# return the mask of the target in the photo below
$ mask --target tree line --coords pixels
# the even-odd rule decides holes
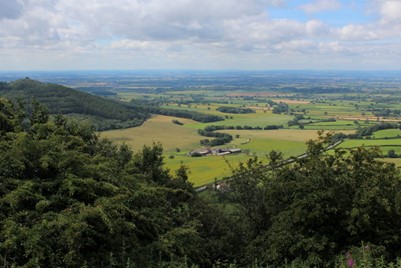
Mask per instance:
[[[350,134],[349,133],[348,138],[355,139],[364,137],[369,136],[371,136],[374,132],[387,129],[400,129],[401,127],[401,125],[397,123],[381,122],[376,124],[375,124],[372,126],[357,129],[356,133],[354,134]]]
[[[224,113],[241,114],[245,114],[256,113],[256,111],[254,109],[238,107],[225,106],[221,106],[216,109],[216,110],[221,112]]]

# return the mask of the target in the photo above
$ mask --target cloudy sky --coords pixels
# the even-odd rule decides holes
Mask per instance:
[[[401,0],[200,0],[0,0],[0,70],[62,70],[101,69],[254,69],[262,70],[283,69],[401,69]]]

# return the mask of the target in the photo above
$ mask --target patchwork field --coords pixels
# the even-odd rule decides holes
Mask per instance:
[[[144,144],[151,145],[155,142],[159,142],[163,145],[166,166],[170,169],[172,174],[182,163],[190,169],[189,179],[197,186],[212,182],[230,174],[230,166],[235,167],[240,161],[244,162],[250,157],[256,156],[260,159],[267,162],[266,155],[272,150],[281,151],[287,157],[303,154],[306,148],[305,142],[316,138],[318,130],[341,132],[345,134],[354,134],[357,129],[372,126],[380,121],[398,121],[397,117],[386,117],[376,116],[373,111],[381,109],[398,109],[397,104],[386,102],[379,102],[387,95],[378,95],[376,101],[367,95],[363,98],[357,94],[316,94],[298,96],[292,93],[263,90],[253,92],[241,89],[232,91],[214,90],[196,87],[180,90],[168,90],[161,94],[145,90],[140,93],[126,91],[118,94],[120,98],[127,101],[133,98],[145,100],[159,100],[163,108],[192,111],[223,117],[225,121],[202,123],[191,120],[167,116],[154,116],[140,127],[128,129],[102,132],[101,136],[106,137],[118,143],[124,142],[129,145],[135,150],[141,149]],[[206,138],[199,135],[197,131],[211,125],[234,126],[265,127],[269,125],[283,126],[285,129],[273,130],[223,130],[217,131],[230,134],[234,138],[231,142],[218,148],[239,148],[243,151],[238,155],[194,157],[190,157],[188,153],[193,150],[202,148],[198,141]],[[389,150],[393,150],[397,155],[401,155],[401,139],[393,139],[401,136],[401,130],[388,130],[378,131],[368,139],[354,140],[346,140],[339,148],[353,148],[359,146],[380,146],[385,156]],[[222,106],[228,106],[238,108],[252,108],[256,113],[242,114],[226,113],[216,110]],[[285,103],[289,106],[287,112],[272,113],[278,103]],[[289,122],[302,115],[299,121],[289,126]],[[172,119],[177,119],[185,125],[172,124]],[[393,162],[401,164],[401,160],[386,158]],[[331,122],[321,122],[330,118],[335,120]]]

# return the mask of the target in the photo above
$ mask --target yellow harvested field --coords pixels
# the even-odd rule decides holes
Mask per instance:
[[[381,117],[363,116],[354,117],[346,116],[337,116],[338,119],[345,120],[352,120],[365,121],[367,120],[373,122],[400,122],[401,120],[398,118],[387,118]]]
[[[286,94],[275,92],[240,92],[236,93],[230,93],[226,94],[226,96],[233,97],[271,97],[279,95],[282,96],[291,96],[294,94]]]
[[[311,101],[301,100],[285,99],[272,99],[276,102],[280,102],[290,104],[309,104],[310,102]]]
[[[379,158],[376,160],[388,162],[390,163],[394,163],[397,167],[401,167],[401,158]]]
[[[167,116],[157,115],[148,120],[141,126],[132,128],[106,131],[100,132],[100,136],[107,138],[116,143],[122,143],[124,142],[130,146],[134,151],[139,150],[145,145],[151,145],[155,142],[159,142],[162,144],[165,151],[171,151],[179,148],[182,150],[188,150],[192,149],[198,145],[201,138],[197,133],[196,129],[193,129],[172,123],[172,119],[176,119],[184,124],[197,123],[192,120]]]

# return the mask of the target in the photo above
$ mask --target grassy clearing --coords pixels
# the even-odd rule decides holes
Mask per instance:
[[[105,131],[100,133],[100,136],[107,138],[116,143],[122,143],[124,142],[130,146],[134,150],[139,150],[145,145],[149,146],[156,142],[160,142],[163,146],[164,150],[168,152],[173,151],[177,148],[184,150],[191,150],[198,145],[201,138],[194,129],[185,127],[186,124],[192,124],[195,122],[188,119],[176,118],[174,117],[157,115],[146,121],[142,126],[133,128]],[[170,122],[174,119],[178,119],[179,121],[184,123],[184,127]]]
[[[256,139],[251,141],[247,144],[240,147],[243,149],[248,149],[251,153],[259,156],[263,156],[267,154],[273,150],[282,152],[286,158],[292,156],[296,156],[301,154],[305,152],[306,146],[304,142],[290,141],[281,140],[267,139]]]
[[[377,139],[379,138],[383,138],[400,137],[401,135],[401,130],[399,129],[385,129],[387,130],[382,130],[375,132],[372,136],[372,137]]]

